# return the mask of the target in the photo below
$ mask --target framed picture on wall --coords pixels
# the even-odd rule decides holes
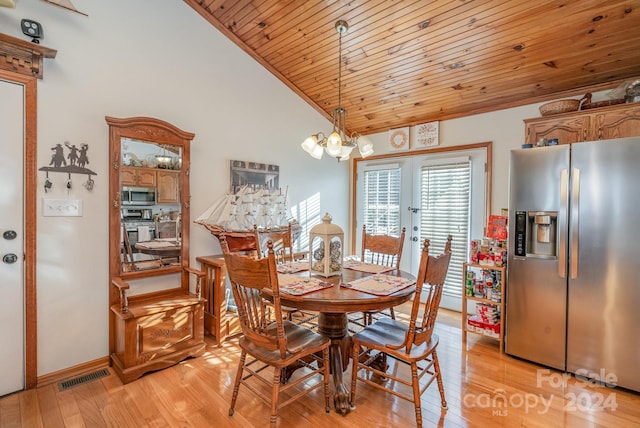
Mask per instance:
[[[231,160],[230,165],[232,192],[235,194],[241,187],[246,185],[253,189],[266,189],[273,191],[279,188],[279,165],[274,165],[247,161]]]
[[[405,150],[409,149],[409,127],[399,128],[390,130],[388,136],[388,148],[390,151]]]
[[[416,126],[415,148],[423,148],[435,146],[439,146],[439,122],[437,121],[421,124]]]

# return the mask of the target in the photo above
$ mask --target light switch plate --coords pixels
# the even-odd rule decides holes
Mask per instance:
[[[51,199],[43,198],[43,216],[52,217],[68,217],[72,216],[81,217],[82,215],[83,207],[82,200],[70,199]]]

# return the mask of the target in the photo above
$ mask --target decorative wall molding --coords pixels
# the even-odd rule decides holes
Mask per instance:
[[[43,75],[43,58],[55,58],[57,51],[31,42],[26,41],[4,34],[0,33],[0,69],[6,70],[35,77],[42,79]]]

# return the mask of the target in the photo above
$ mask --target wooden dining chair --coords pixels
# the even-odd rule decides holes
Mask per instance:
[[[362,234],[361,261],[399,269],[401,260],[406,228],[403,227],[400,236],[394,236],[386,234],[372,234],[367,231],[366,225],[363,225]],[[361,318],[355,317],[350,318],[351,322],[361,327],[371,324],[377,315],[383,315],[395,319],[395,313],[393,307],[387,310],[381,311],[371,311],[363,312]]]
[[[125,225],[122,225],[121,230],[122,239],[121,254],[122,272],[132,272],[135,268],[132,247],[131,247],[127,231]]]
[[[134,253],[125,227],[123,224],[122,229],[122,272],[128,272],[148,270],[161,268],[163,266],[162,261],[156,258],[151,258],[139,260],[136,260],[136,256],[140,253]]]
[[[267,229],[259,232],[259,238],[260,246],[262,249],[262,257],[266,256],[266,251],[267,249],[266,244],[269,240],[273,242],[273,247],[277,262],[281,263],[293,261],[293,242],[291,225],[285,228]]]
[[[394,236],[387,234],[372,234],[367,232],[366,225],[363,225],[362,236],[361,261],[395,268],[399,270],[406,230],[403,226],[400,236]]]
[[[353,346],[352,351],[353,366],[350,404],[353,408],[356,404],[357,381],[361,381],[373,387],[390,393],[414,404],[417,426],[422,427],[421,396],[435,378],[439,389],[442,408],[447,409],[443,383],[436,349],[440,338],[434,333],[435,322],[441,297],[443,285],[446,277],[451,256],[451,235],[449,235],[443,253],[437,257],[429,256],[429,240],[425,240],[421,256],[419,270],[416,280],[416,293],[413,299],[411,314],[408,324],[399,320],[388,318],[381,318],[354,335],[352,339]],[[385,372],[387,357],[410,366],[410,376],[403,376],[403,371],[399,370],[392,374]],[[411,394],[405,393],[399,388],[399,384],[405,385],[411,388]],[[380,384],[372,379],[373,374],[388,380]]]
[[[319,388],[324,387],[325,410],[328,414],[330,409],[329,388],[330,375],[329,366],[329,352],[330,340],[305,327],[296,324],[282,318],[279,288],[275,255],[271,241],[267,246],[268,250],[266,258],[256,258],[238,253],[231,253],[223,235],[221,242],[228,276],[236,303],[243,335],[239,339],[241,354],[234,384],[229,416],[233,415],[240,385],[244,385],[249,390],[271,405],[270,427],[276,427],[278,410],[283,406]],[[265,290],[270,295],[275,313],[274,319],[268,316],[262,303]],[[282,376],[286,368],[292,366],[301,367],[292,377],[283,382]],[[273,368],[273,374],[269,377],[268,370],[263,370],[269,367]],[[272,388],[270,394],[265,392],[265,386]],[[288,394],[281,403],[280,396]],[[298,371],[304,371],[303,375],[297,376]],[[312,381],[314,377],[319,378],[317,382]]]
[[[291,223],[286,228],[268,229],[259,232],[259,238],[260,246],[263,250],[261,256],[266,257],[266,244],[269,240],[273,243],[273,247],[277,263],[285,263],[292,262],[303,257],[295,253],[293,247],[293,236]],[[299,309],[282,305],[283,316],[288,320],[293,321],[295,315],[297,324],[302,324],[314,329],[318,329],[317,319],[320,315],[316,312],[303,311]]]
[[[157,219],[154,221],[155,227],[155,232],[156,238],[161,239],[173,238],[177,239],[179,235],[180,226],[180,222],[178,219],[170,220],[163,220]]]

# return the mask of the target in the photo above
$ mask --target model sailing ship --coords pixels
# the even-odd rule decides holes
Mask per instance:
[[[194,221],[208,229],[213,235],[218,236],[222,233],[252,231],[256,228],[260,230],[271,230],[289,227],[290,222],[287,213],[287,190],[278,189],[271,192],[265,188],[254,189],[248,186],[243,186],[235,193],[228,193],[219,199]]]

